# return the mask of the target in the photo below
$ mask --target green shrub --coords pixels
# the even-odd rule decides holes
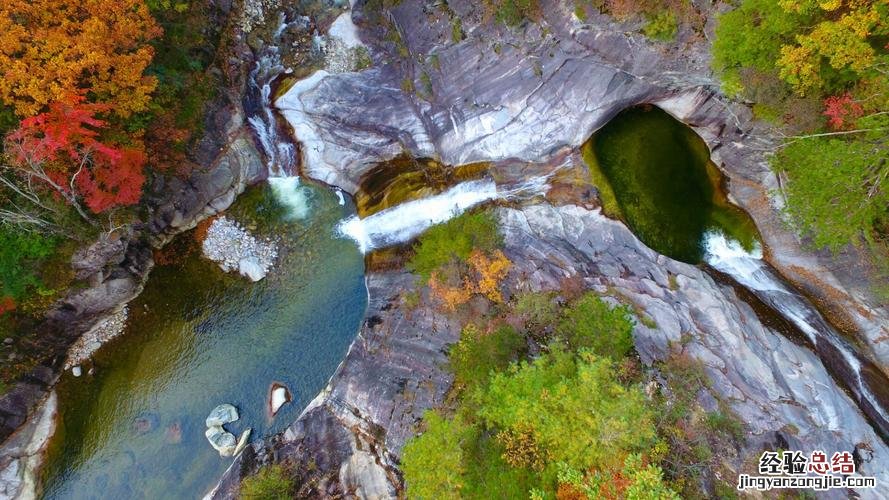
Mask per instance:
[[[355,64],[355,70],[360,71],[369,68],[373,65],[373,62],[369,52],[366,47],[362,46],[358,46],[353,49],[353,53]]]
[[[575,471],[624,471],[631,480],[626,487],[630,498],[675,498],[675,494],[664,486],[660,469],[643,462],[635,453],[647,453],[657,441],[653,412],[639,386],[626,386],[618,382],[614,362],[585,351],[575,355],[557,347],[532,362],[522,362],[496,372],[486,386],[478,386],[470,397],[461,398],[453,419],[433,410],[424,416],[426,431],[406,443],[401,464],[409,498],[521,498],[533,493],[549,498],[554,495],[567,469]],[[598,480],[599,473],[574,472],[573,479],[590,486]]]
[[[456,43],[461,41],[466,37],[462,28],[462,20],[458,17],[454,17],[451,21],[451,35],[452,41]]]
[[[294,491],[294,483],[293,479],[289,477],[283,466],[276,464],[263,467],[256,474],[245,479],[241,484],[239,498],[246,500],[288,500],[293,498]]]
[[[643,27],[642,32],[648,37],[655,40],[667,41],[674,38],[678,29],[678,21],[673,11],[666,10],[649,17],[647,24]]]
[[[852,137],[818,137],[795,141],[780,150],[772,159],[772,168],[790,178],[785,188],[788,211],[799,228],[811,235],[815,246],[828,248],[837,251],[850,243],[861,244],[879,239],[880,228],[884,230],[889,219],[889,189],[879,187],[887,176],[885,127],[889,127],[889,117],[877,116],[872,119],[873,123],[858,123],[863,128],[875,128],[873,132]]]
[[[455,385],[470,389],[485,385],[492,372],[505,370],[517,356],[524,346],[524,339],[512,327],[502,326],[490,332],[485,332],[471,324],[462,329],[460,342],[452,346],[449,356],[450,367],[455,376]]]
[[[476,212],[464,214],[445,223],[434,226],[421,236],[414,248],[414,254],[406,265],[409,270],[420,275],[424,282],[428,280],[432,272],[441,266],[456,260],[462,262],[466,262],[474,248],[487,253],[501,246],[502,240],[497,228],[497,224],[492,214],[485,212]]]
[[[465,443],[475,438],[474,428],[458,416],[449,420],[436,411],[428,411],[424,416],[425,432],[407,442],[403,449],[401,465],[409,498],[434,500],[443,499],[460,498],[460,491],[466,481],[463,476],[465,472],[463,447]]]
[[[0,226],[0,298],[9,297],[15,300],[21,299],[31,290],[35,288],[39,289],[43,285],[35,272],[43,259],[53,254],[57,241],[53,238],[34,233],[18,231],[5,226]]]
[[[628,354],[633,349],[633,340],[632,336],[633,324],[629,308],[625,306],[612,307],[593,293],[586,293],[565,310],[557,328],[557,334],[563,339],[574,349],[588,348],[597,354],[619,360]]]
[[[547,329],[555,325],[558,315],[558,306],[554,301],[552,293],[544,292],[525,292],[519,294],[513,309],[524,321],[526,329],[531,332],[539,335],[544,333]]]
[[[493,12],[497,20],[509,26],[517,26],[527,19],[533,19],[538,15],[540,7],[537,0],[486,0],[487,5]]]
[[[627,452],[644,451],[654,444],[656,437],[653,415],[640,388],[618,384],[613,362],[584,350],[577,355],[557,348],[550,353],[530,363],[522,362],[507,372],[498,373],[490,380],[487,389],[479,391],[473,399],[478,415],[487,427],[529,435],[544,457],[544,477],[555,477],[557,461],[579,470],[587,470],[612,465],[614,460]]]

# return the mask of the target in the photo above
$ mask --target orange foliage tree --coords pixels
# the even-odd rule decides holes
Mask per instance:
[[[13,107],[19,116],[31,116],[41,112],[52,102],[62,100],[73,91],[81,90],[88,91],[91,100],[107,105],[110,112],[125,118],[136,112],[145,111],[157,82],[155,78],[142,74],[153,57],[153,48],[147,43],[162,33],[143,0],[2,0],[0,4],[0,100]]]
[[[470,255],[468,262],[470,266],[460,277],[460,283],[456,286],[448,284],[440,278],[440,271],[433,272],[428,282],[433,296],[438,298],[447,309],[452,311],[469,300],[474,294],[480,294],[492,301],[498,303],[503,301],[499,288],[500,283],[507,274],[512,264],[501,250],[496,250],[490,257],[480,250],[474,249]]]

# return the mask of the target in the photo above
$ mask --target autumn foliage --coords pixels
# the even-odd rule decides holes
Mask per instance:
[[[873,72],[880,58],[873,42],[889,33],[889,7],[884,0],[779,0],[779,4],[786,12],[817,20],[812,30],[795,35],[795,43],[783,46],[777,63],[781,76],[801,93],[824,88],[824,67],[828,65],[835,71],[850,71],[860,76]]]
[[[0,4],[0,100],[12,106],[20,116],[30,116],[44,111],[50,103],[63,100],[74,90],[89,90],[91,100],[105,104],[110,112],[123,117],[145,110],[157,82],[155,78],[142,74],[153,58],[153,48],[147,43],[162,33],[143,0],[3,0]],[[114,183],[118,180],[106,176],[105,181]]]
[[[825,109],[823,114],[828,117],[828,124],[835,130],[840,130],[846,127],[850,123],[859,118],[863,115],[864,111],[862,106],[852,98],[851,94],[848,92],[842,95],[829,97],[824,100]]]
[[[437,298],[447,310],[453,310],[469,301],[474,295],[479,294],[494,302],[502,302],[502,298],[499,288],[500,283],[511,267],[511,263],[508,259],[500,250],[496,250],[491,257],[476,249],[471,254],[468,260],[469,268],[460,274],[456,284],[449,283],[442,278],[442,271],[433,272],[428,282],[433,296]]]
[[[96,115],[108,110],[110,106],[104,104],[86,103],[82,96],[69,96],[67,100],[50,103],[48,111],[22,120],[20,126],[7,137],[6,150],[21,174],[42,180],[52,188],[65,194],[82,198],[87,207],[96,214],[116,206],[131,205],[139,201],[145,177],[143,172],[147,157],[139,145],[121,146],[102,142],[100,132],[107,124]],[[33,176],[34,171],[45,176]]]
[[[12,311],[16,309],[16,303],[13,298],[8,296],[3,296],[5,297],[0,297],[0,316],[7,312]]]

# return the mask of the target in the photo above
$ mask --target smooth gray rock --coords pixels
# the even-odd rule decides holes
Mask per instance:
[[[447,164],[514,159],[544,163],[563,147],[576,148],[620,111],[635,104],[654,103],[695,129],[710,146],[715,163],[728,175],[733,198],[752,215],[770,251],[767,258],[783,275],[800,284],[855,328],[885,372],[889,368],[889,309],[870,292],[873,277],[859,254],[850,248],[840,260],[807,250],[782,215],[777,179],[768,166],[767,152],[782,140],[768,125],[754,121],[750,109],[719,94],[719,82],[709,69],[709,39],[683,30],[673,43],[653,43],[638,32],[639,26],[623,24],[595,12],[584,22],[576,18],[572,1],[541,0],[542,19],[513,29],[491,20],[479,2],[452,0],[445,10],[421,1],[404,1],[389,9],[387,18],[398,32],[409,55],[398,54],[383,27],[359,23],[361,37],[380,64],[360,73],[316,73],[295,85],[276,103],[302,143],[303,169],[307,175],[354,193],[362,175],[378,162],[403,153],[435,157]],[[451,35],[453,15],[461,19],[465,40],[454,41]],[[352,16],[360,21],[371,17],[362,10],[369,7],[359,1]],[[715,7],[701,7],[715,18]]]
[[[212,410],[205,421],[207,427],[219,426],[239,420],[239,416],[236,407],[230,404],[225,403],[219,405]]]
[[[234,435],[226,431],[220,425],[212,425],[205,431],[205,435],[208,441],[215,450],[219,452],[220,456],[225,457],[232,456],[238,444],[237,440]]]

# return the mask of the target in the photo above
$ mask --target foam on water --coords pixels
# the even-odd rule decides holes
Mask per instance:
[[[293,219],[302,219],[308,216],[310,207],[309,201],[308,190],[300,185],[299,177],[295,176],[288,177],[270,177],[268,181],[277,200],[288,208],[288,218]]]
[[[738,241],[728,240],[721,232],[710,232],[705,235],[705,261],[714,268],[729,275],[769,305],[806,335],[815,347],[822,343],[832,346],[841,356],[849,371],[854,374],[854,380],[846,380],[858,400],[866,400],[885,421],[889,423],[889,414],[861,377],[862,362],[852,348],[823,318],[818,311],[801,296],[786,285],[762,259],[762,249],[758,246],[751,252],[744,250]]]
[[[442,223],[481,203],[497,199],[514,199],[529,198],[548,191],[550,175],[533,177],[519,184],[500,189],[493,180],[485,179],[468,181],[457,184],[443,192],[426,198],[407,202],[388,208],[362,219],[355,215],[344,220],[337,227],[339,233],[354,240],[359,246],[362,253],[381,248],[407,242],[416,237],[433,225]]]

